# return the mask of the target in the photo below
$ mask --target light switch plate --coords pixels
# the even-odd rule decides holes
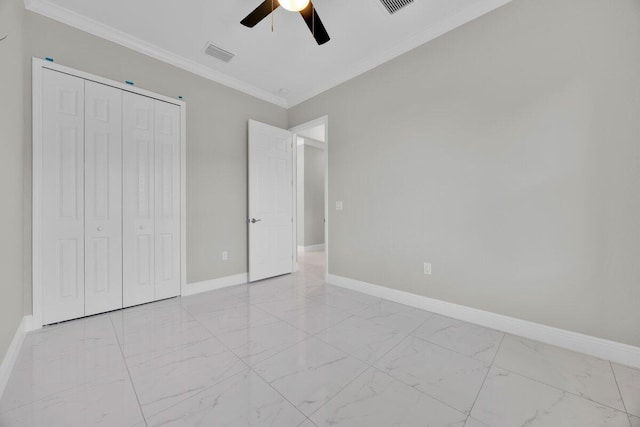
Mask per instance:
[[[336,201],[336,210],[340,211],[343,210],[343,202],[341,201]]]

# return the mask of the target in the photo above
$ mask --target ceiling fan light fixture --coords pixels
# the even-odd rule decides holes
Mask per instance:
[[[289,11],[296,12],[303,10],[307,7],[310,2],[310,0],[278,0],[279,4],[285,9]]]

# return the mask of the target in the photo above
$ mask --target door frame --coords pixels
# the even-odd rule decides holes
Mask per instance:
[[[122,83],[68,67],[36,57],[32,57],[32,206],[32,266],[32,315],[30,330],[42,328],[43,298],[43,284],[41,264],[42,260],[42,195],[43,161],[42,149],[43,139],[42,127],[43,123],[42,108],[43,70],[47,69],[67,74],[76,77],[179,106],[181,111],[180,115],[181,137],[180,146],[181,164],[181,189],[180,228],[181,232],[180,253],[181,259],[180,286],[182,295],[186,286],[186,116],[186,103],[181,100],[162,95],[146,90],[138,88],[130,84]]]
[[[325,267],[325,282],[329,271],[329,172],[329,117],[326,115],[301,124],[288,129],[293,133],[293,138],[294,142],[293,147],[294,177],[293,176],[294,187],[293,196],[294,218],[294,230],[293,243],[295,251],[294,262],[294,272],[298,271],[297,236],[298,229],[297,218],[297,151],[297,144],[298,132],[324,124],[324,141],[325,145],[324,154],[325,165],[324,188],[324,211]]]

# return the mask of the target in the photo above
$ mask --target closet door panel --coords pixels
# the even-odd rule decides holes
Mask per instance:
[[[122,308],[122,91],[112,87],[92,82],[86,80],[85,87],[85,314],[89,315]]]
[[[43,74],[42,113],[43,117],[42,178],[42,266],[43,288],[43,323],[48,324],[79,317],[85,315],[84,306],[84,80],[54,71],[44,69]]]
[[[180,190],[180,140],[181,136],[180,121],[180,108],[175,105],[160,101],[155,101],[155,107],[155,235],[155,261],[156,299],[161,299],[180,295]]]
[[[149,98],[123,91],[123,302],[125,307],[152,301],[156,299],[155,286],[155,231],[154,223],[155,189],[154,180],[155,176],[154,117],[154,101]]]

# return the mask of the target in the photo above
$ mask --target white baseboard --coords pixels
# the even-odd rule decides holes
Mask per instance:
[[[219,289],[246,283],[248,282],[248,273],[242,273],[230,276],[187,284],[182,290],[182,296],[186,296]]]
[[[31,330],[31,315],[23,317],[17,329],[13,339],[8,349],[0,366],[0,399],[1,399],[16,361],[24,340],[26,333]]]
[[[325,244],[319,244],[315,245],[303,246],[298,246],[298,250],[301,251],[307,252],[320,251],[324,251],[325,247]]]
[[[330,274],[326,277],[328,283],[431,312],[520,336],[611,361],[640,369],[640,347],[633,346],[545,325],[443,301],[407,292]]]

